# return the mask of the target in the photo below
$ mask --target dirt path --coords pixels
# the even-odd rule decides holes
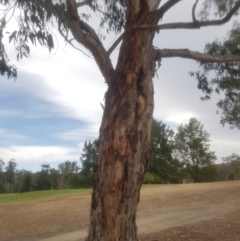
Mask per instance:
[[[171,228],[214,218],[220,218],[229,213],[240,210],[240,181],[226,182],[202,184],[172,185],[144,188],[142,190],[140,204],[138,210],[137,222],[139,234],[148,234]],[[12,204],[0,206],[0,223],[1,225],[0,240],[5,241],[22,241],[28,240],[51,241],[73,241],[82,239],[86,236],[89,219],[90,195],[84,195],[71,195],[41,200],[29,203]]]

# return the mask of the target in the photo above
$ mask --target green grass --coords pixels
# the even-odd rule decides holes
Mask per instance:
[[[22,202],[35,200],[43,198],[54,197],[54,196],[70,194],[85,193],[90,193],[92,189],[70,189],[66,190],[57,190],[37,191],[23,193],[19,193],[13,194],[12,193],[8,194],[0,194],[0,205],[2,204],[18,202]],[[166,185],[160,184],[149,184],[151,185],[146,184],[141,187],[144,188],[161,187]]]
[[[22,202],[35,200],[43,198],[54,197],[54,196],[70,194],[85,193],[90,193],[91,189],[69,189],[67,190],[56,190],[40,191],[36,191],[23,193],[11,194],[13,193],[7,194],[0,194],[0,204],[12,203],[17,202]]]

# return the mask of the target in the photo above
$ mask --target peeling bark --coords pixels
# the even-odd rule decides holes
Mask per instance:
[[[145,169],[147,164],[147,158],[150,140],[150,133],[154,103],[153,98],[153,86],[152,79],[155,72],[155,66],[154,53],[151,47],[154,35],[154,31],[138,32],[124,39],[120,50],[119,57],[115,72],[116,79],[109,86],[105,96],[105,107],[100,132],[100,139],[99,154],[95,174],[95,179],[92,198],[90,225],[87,241],[93,241],[97,240],[106,241],[110,241],[137,240],[137,232],[136,219],[137,205],[139,201],[140,189],[143,181]],[[140,24],[147,21],[149,9],[142,7],[145,5],[140,5],[140,11],[134,16],[128,16],[136,22],[127,22],[127,27],[134,24]]]

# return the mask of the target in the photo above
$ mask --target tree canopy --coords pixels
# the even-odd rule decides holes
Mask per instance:
[[[114,69],[109,56],[126,35],[131,34],[137,31],[144,31],[153,30],[157,32],[160,30],[189,29],[197,29],[202,27],[222,25],[227,22],[234,16],[238,14],[240,3],[236,0],[205,0],[198,15],[196,13],[200,4],[198,0],[193,4],[192,11],[192,22],[181,22],[162,24],[157,23],[164,15],[169,10],[182,1],[178,0],[170,0],[165,2],[158,10],[154,12],[157,20],[155,25],[132,26],[130,20],[127,22],[128,17],[131,6],[138,3],[127,2],[126,0],[110,1],[106,0],[100,2],[96,0],[90,0],[80,1],[70,0],[66,1],[60,0],[23,0],[19,1],[7,0],[2,0],[0,3],[3,7],[0,19],[0,71],[1,75],[7,75],[8,78],[17,78],[17,67],[12,65],[5,48],[6,36],[10,43],[14,43],[18,59],[29,57],[31,47],[38,44],[47,47],[51,53],[56,42],[52,29],[56,28],[67,43],[77,48],[77,43],[79,43],[87,49],[94,57],[107,83],[109,79],[114,78]],[[239,63],[240,57],[238,44],[239,40],[239,25],[236,21],[232,30],[229,32],[228,39],[223,42],[217,40],[212,43],[208,43],[202,54],[188,49],[155,49],[155,60],[160,62],[162,58],[177,57],[187,58],[199,61],[202,71],[190,74],[198,79],[198,88],[204,92],[203,99],[209,99],[212,92],[214,91],[218,93],[222,91],[225,93],[225,98],[218,103],[221,112],[221,124],[229,123],[232,128],[240,126],[239,107],[240,100],[239,93]],[[118,34],[122,33],[107,51],[102,43],[106,36],[102,30],[104,27],[106,33],[112,32]],[[94,13],[97,13],[99,20],[97,26],[92,26],[88,23]],[[9,32],[8,25],[10,21],[14,22],[17,27]],[[151,6],[158,5],[161,1],[153,0]],[[76,27],[73,23],[77,18],[79,27]],[[89,7],[90,12],[86,13],[85,7]],[[212,20],[213,16],[220,19]]]
[[[151,133],[151,138],[149,154],[148,161],[148,171],[154,173],[158,174],[161,179],[165,182],[172,180],[176,177],[176,173],[175,172],[176,168],[175,165],[177,160],[174,159],[172,155],[173,155],[174,139],[174,132],[162,122],[155,119],[153,119]]]
[[[217,93],[223,92],[225,95],[224,99],[219,101],[217,105],[221,111],[221,122],[223,125],[227,123],[230,124],[231,129],[235,127],[240,128],[240,107],[239,109],[240,101],[240,79],[239,62],[226,62],[220,63],[200,63],[200,68],[203,70],[195,72],[196,73],[191,72],[191,75],[196,77],[198,81],[198,88],[202,90],[205,95],[201,98],[204,100],[210,99],[210,96],[214,90]],[[229,32],[228,37],[223,43],[216,39],[213,43],[208,43],[205,48],[205,53],[212,55],[220,55],[224,56],[231,55],[239,55],[240,53],[239,45],[240,35],[240,25],[237,23],[235,23],[231,31]]]
[[[83,148],[83,152],[81,155],[80,160],[82,164],[82,173],[87,176],[89,176],[93,175],[94,171],[94,168],[96,164],[97,160],[99,140],[97,139],[93,141],[91,141],[85,142]]]
[[[189,170],[190,176],[194,181],[199,182],[199,173],[200,167],[202,167],[213,164],[216,159],[215,153],[210,150],[210,136],[208,132],[204,128],[202,124],[195,118],[191,118],[188,123],[180,125],[176,134],[175,139],[175,147],[177,151],[179,159],[184,163],[185,167]]]
[[[228,178],[231,179],[235,179],[239,180],[240,178],[240,155],[236,154],[237,153],[232,153],[232,155],[225,157],[222,158],[225,164],[227,164],[228,172]]]

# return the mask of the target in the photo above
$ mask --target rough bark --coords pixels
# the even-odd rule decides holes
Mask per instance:
[[[115,74],[116,78],[109,86],[105,96],[105,107],[100,132],[100,142],[98,158],[95,174],[95,179],[92,198],[91,209],[90,227],[87,239],[89,241],[102,240],[106,241],[137,240],[137,232],[136,219],[137,205],[139,201],[140,188],[143,181],[144,173],[147,163],[147,158],[150,140],[150,133],[153,109],[153,87],[152,78],[155,71],[154,58],[154,54],[152,49],[153,31],[143,32],[140,31],[126,37],[123,41],[120,52]],[[145,1],[141,1],[140,8],[128,13],[126,28],[130,28],[134,25],[140,25],[144,22],[155,20],[148,18],[149,9],[144,5]]]

